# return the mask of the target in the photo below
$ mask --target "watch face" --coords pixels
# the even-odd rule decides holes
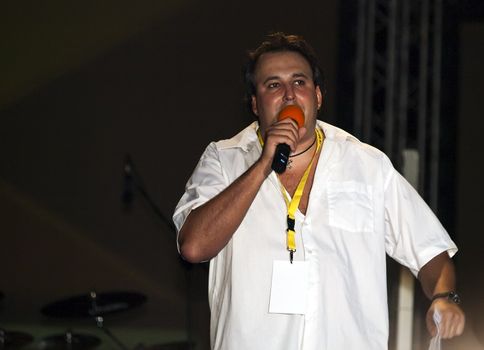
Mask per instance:
[[[453,302],[457,304],[460,304],[461,300],[458,294],[453,292],[452,291],[449,295],[449,299]]]

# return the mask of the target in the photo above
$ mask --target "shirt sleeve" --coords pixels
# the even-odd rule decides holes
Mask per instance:
[[[216,144],[213,141],[205,150],[196,167],[191,177],[186,184],[184,193],[176,207],[173,217],[173,221],[177,229],[177,247],[179,251],[178,238],[178,234],[186,219],[192,210],[202,205],[214,197],[228,186],[228,181],[222,169]]]
[[[385,241],[387,254],[401,264],[408,267],[416,277],[420,269],[435,256],[446,250],[451,258],[457,251],[457,247],[432,211],[412,186],[392,166],[387,175],[384,191],[385,211]]]

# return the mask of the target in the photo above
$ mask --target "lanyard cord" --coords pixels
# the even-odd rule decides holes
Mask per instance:
[[[315,158],[322,145],[324,138],[322,131],[318,128],[316,128],[317,147],[308,166],[299,182],[293,197],[290,201],[283,185],[279,179],[280,189],[288,209],[287,216],[287,238],[286,242],[290,257],[291,264],[293,260],[293,255],[296,250],[295,229],[295,214],[299,206],[306,183]],[[257,130],[257,134],[262,147],[264,143],[259,130]]]

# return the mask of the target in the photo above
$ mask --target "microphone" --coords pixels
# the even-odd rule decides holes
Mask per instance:
[[[275,172],[279,174],[283,173],[286,169],[288,163],[290,151],[289,145],[285,144],[278,144],[276,149],[271,167]],[[288,105],[280,111],[278,117],[278,121],[280,121],[289,118],[294,120],[298,125],[298,129],[305,125],[304,124],[305,118],[304,113],[300,107],[296,105]]]
[[[124,175],[124,180],[123,191],[121,197],[121,199],[124,205],[125,210],[129,210],[133,201],[134,197],[134,186],[133,171],[133,167],[130,156],[126,155],[124,163],[124,167],[123,171]]]

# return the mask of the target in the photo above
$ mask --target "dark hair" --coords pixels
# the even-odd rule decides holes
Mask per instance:
[[[261,43],[259,47],[248,53],[248,59],[243,68],[243,76],[246,89],[245,94],[245,103],[250,113],[253,114],[251,102],[252,96],[256,94],[256,89],[254,81],[254,74],[258,60],[264,53],[279,52],[295,52],[304,57],[310,66],[312,71],[314,84],[320,88],[322,94],[324,95],[325,91],[324,80],[324,74],[320,66],[313,48],[300,36],[294,35],[287,35],[281,32],[277,32],[268,35],[267,40]]]

